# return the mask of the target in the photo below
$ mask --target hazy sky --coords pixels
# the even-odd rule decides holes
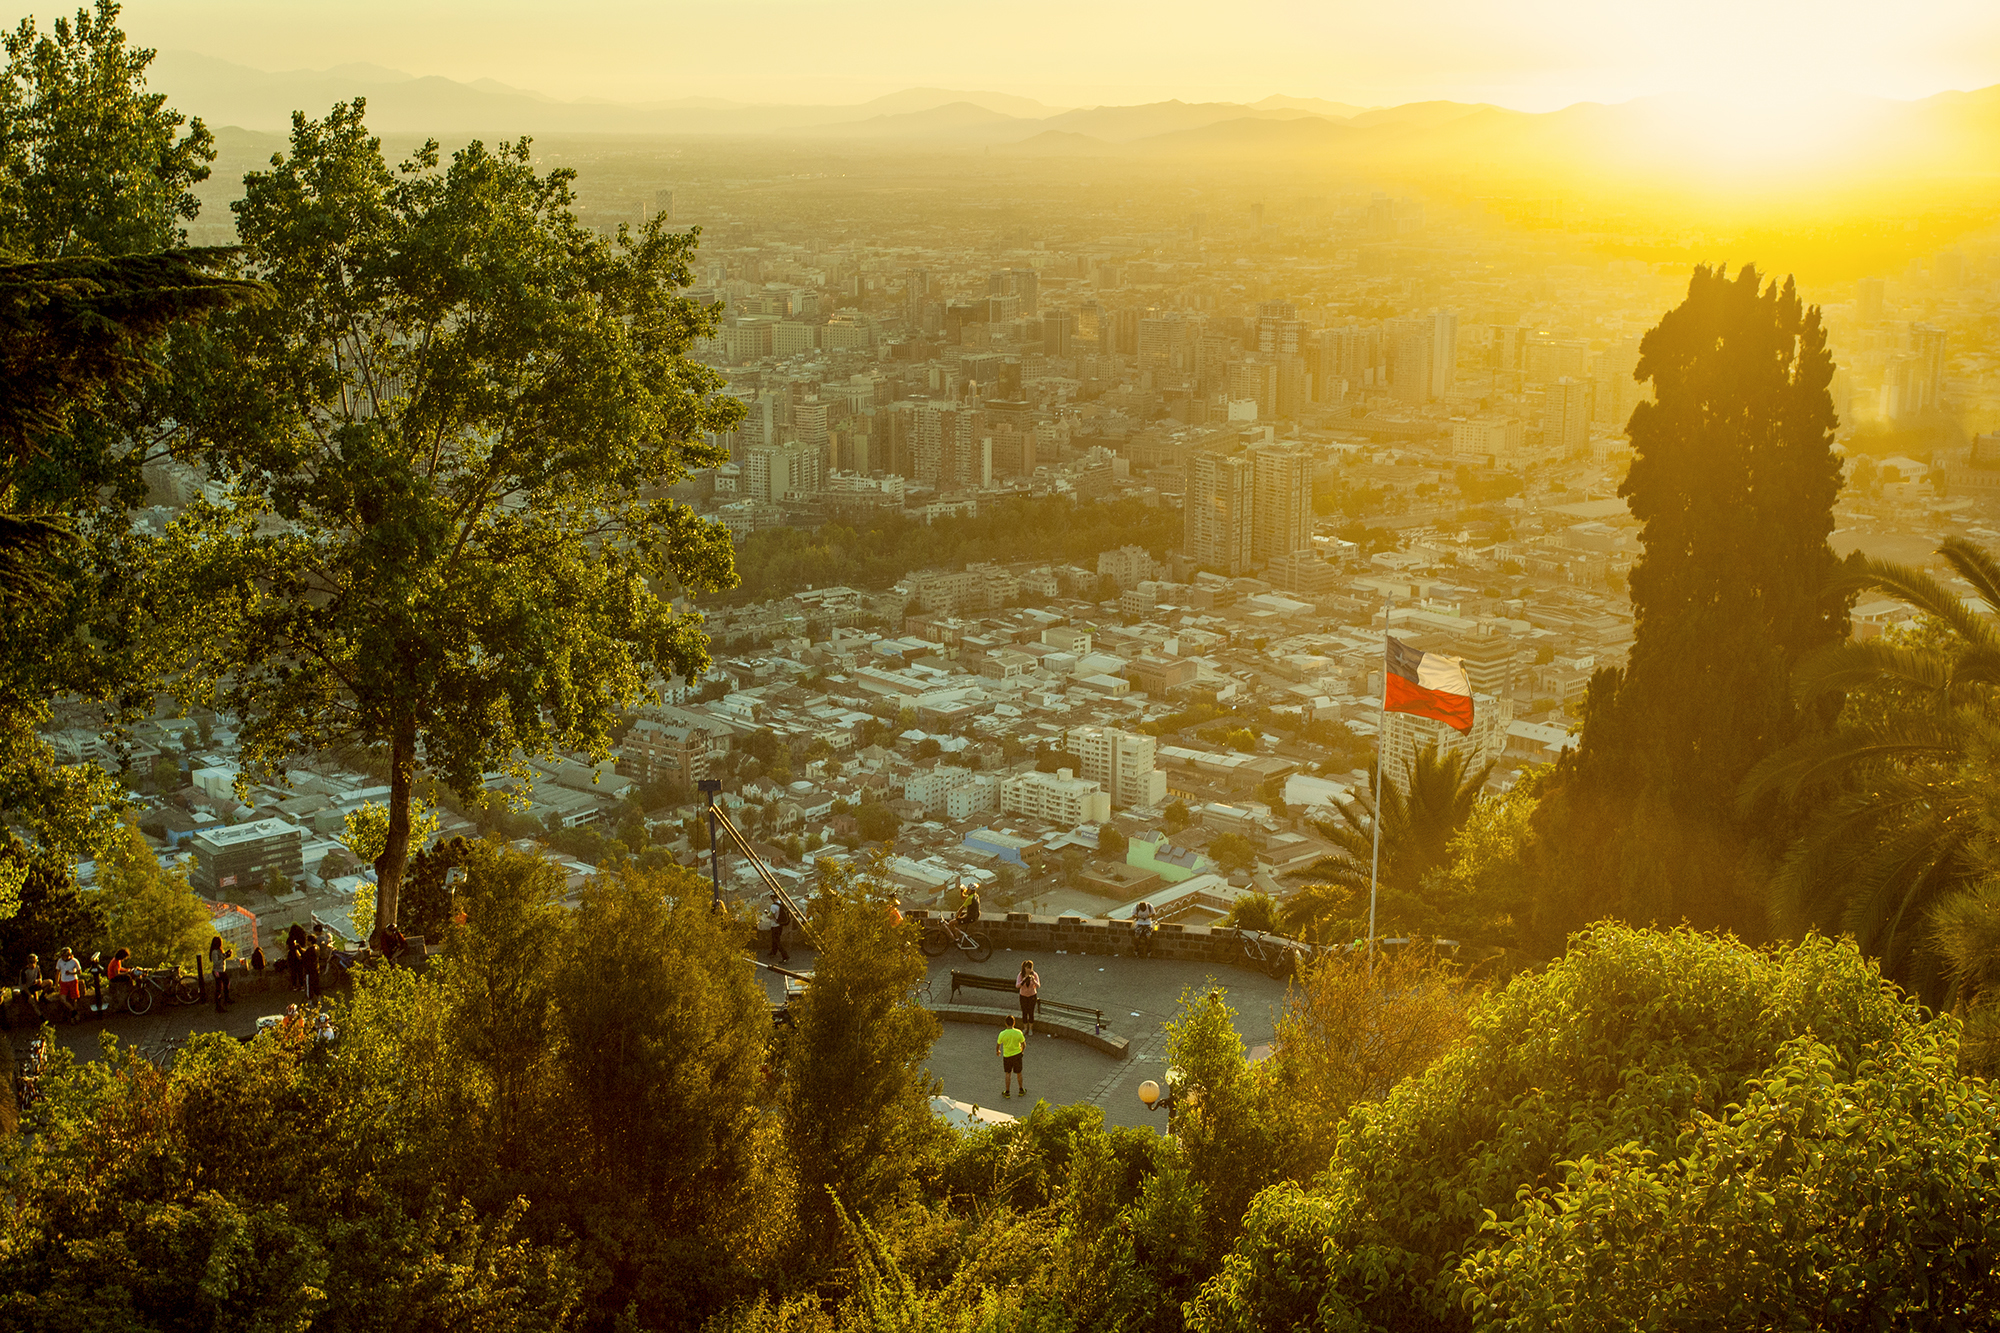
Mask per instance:
[[[1836,90],[1906,98],[2000,83],[2000,0],[1674,0],[1673,4],[1616,0],[1181,0],[978,0],[234,0],[128,0],[123,25],[142,44],[204,53],[265,69],[322,68],[355,60],[465,80],[487,77],[554,95],[635,101],[704,94],[758,101],[857,101],[914,85],[1007,92],[1068,106],[1160,100],[1251,100],[1274,92],[1375,105],[1431,98],[1490,101],[1530,111],[1660,93],[1710,93],[1761,102]]]

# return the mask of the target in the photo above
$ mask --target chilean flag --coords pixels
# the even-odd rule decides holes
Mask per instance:
[[[1473,690],[1459,660],[1414,649],[1392,636],[1386,637],[1385,709],[1435,719],[1465,734],[1473,728]]]

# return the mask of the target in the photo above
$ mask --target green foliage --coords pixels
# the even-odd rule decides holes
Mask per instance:
[[[1256,862],[1257,848],[1245,836],[1234,833],[1224,833],[1217,836],[1208,843],[1205,851],[1224,871],[1232,873],[1248,871]]]
[[[1278,901],[1267,893],[1258,892],[1245,895],[1234,902],[1219,924],[1229,927],[1274,933],[1280,929],[1281,911]]]
[[[1201,1253],[1220,1256],[1236,1237],[1251,1199],[1274,1178],[1277,1167],[1272,1121],[1263,1102],[1262,1087],[1245,1059],[1245,1048],[1233,1024],[1234,1012],[1219,989],[1212,986],[1183,991],[1178,1018],[1167,1024],[1168,1062],[1183,1075],[1172,1112],[1173,1128],[1185,1154],[1191,1187],[1200,1198]]]
[[[101,895],[82,895],[69,865],[46,853],[39,853],[14,838],[0,841],[0,891],[8,900],[0,917],[0,955],[13,964],[29,952],[50,960],[64,944],[85,955],[90,945],[105,938],[105,919]]]
[[[1175,799],[1166,806],[1162,813],[1163,823],[1170,833],[1185,829],[1192,821],[1192,816],[1186,805],[1180,799]]]
[[[976,560],[1090,562],[1101,552],[1136,543],[1158,553],[1179,543],[1180,527],[1174,513],[1129,500],[1075,506],[1063,497],[1017,497],[983,507],[977,516],[941,518],[931,524],[893,512],[877,515],[859,528],[837,523],[810,530],[788,527],[767,529],[747,536],[736,547],[735,566],[742,582],[726,599],[737,604],[786,596],[809,587],[839,584],[866,589],[886,588],[912,570],[936,566],[957,568]]]
[[[785,1043],[777,1106],[796,1174],[794,1205],[800,1256],[824,1255],[840,1232],[831,1199],[870,1215],[900,1191],[918,1154],[939,1133],[928,1103],[932,1081],[921,1067],[938,1032],[938,1020],[911,997],[926,968],[914,944],[915,925],[892,922],[877,892],[843,870],[824,873],[808,911],[818,951],[812,984],[792,1006],[793,1029]]]
[[[878,801],[865,801],[855,812],[858,830],[863,838],[873,842],[888,842],[894,839],[900,827],[900,818],[884,804]]]
[[[1129,840],[1126,835],[1114,826],[1107,824],[1100,827],[1098,834],[1098,849],[1100,856],[1107,860],[1121,864],[1126,860],[1129,850]]]
[[[1775,794],[1804,816],[1802,833],[1773,879],[1773,904],[1781,925],[1849,931],[1886,971],[1935,1003],[1945,1002],[1950,986],[1935,957],[1922,947],[1927,919],[1991,870],[1991,840],[2000,827],[2000,805],[1995,802],[1996,755],[2000,755],[2000,631],[1992,613],[1976,613],[1950,588],[1924,571],[1883,561],[1867,561],[1854,583],[1896,597],[1924,613],[1917,623],[1868,641],[1828,646],[1798,664],[1797,691],[1805,702],[1842,701],[1838,725],[1777,752],[1747,777],[1742,798],[1746,809]],[[1989,606],[2000,605],[2000,561],[1961,537],[1944,542],[1940,554]]]
[[[245,760],[275,765],[300,749],[352,742],[389,748],[391,796],[387,846],[379,865],[379,915],[393,918],[408,848],[409,799],[419,762],[464,800],[476,796],[483,772],[558,748],[604,754],[621,710],[646,698],[655,675],[700,676],[709,660],[698,616],[673,609],[673,593],[721,588],[733,581],[726,535],[671,499],[645,499],[716,456],[703,434],[730,426],[742,409],[720,394],[721,378],[683,358],[716,317],[683,295],[697,236],[668,230],[663,216],[607,242],[576,221],[570,172],[536,173],[528,143],[465,146],[446,162],[433,142],[392,171],[354,102],[317,121],[295,116],[289,152],[247,179],[235,213],[248,267],[273,287],[272,305],[232,316],[193,424],[212,472],[237,488],[236,510],[211,535],[235,559],[241,590],[198,667],[241,718]]]
[[[1537,816],[1538,835],[1559,860],[1544,878],[1554,935],[1606,914],[1637,923],[1685,922],[1758,936],[1767,928],[1759,881],[1763,863],[1791,833],[1773,803],[1739,816],[1736,787],[1765,756],[1812,731],[1821,719],[1796,705],[1789,690],[1790,669],[1807,654],[1845,639],[1850,595],[1832,586],[1838,565],[1828,543],[1841,463],[1830,447],[1836,420],[1828,388],[1835,370],[1818,310],[1804,305],[1791,282],[1763,287],[1755,267],[1744,266],[1732,282],[1721,269],[1696,268],[1685,300],[1644,337],[1636,375],[1654,385],[1629,422],[1634,457],[1620,492],[1641,524],[1643,552],[1630,577],[1637,634],[1624,672],[1601,671],[1588,696],[1578,752],[1564,758]]]
[[[1435,872],[1451,864],[1453,840],[1471,818],[1493,765],[1471,768],[1465,751],[1440,752],[1434,744],[1417,751],[1403,780],[1383,782],[1377,929],[1385,933],[1440,934],[1447,918],[1426,892],[1427,881]],[[1345,804],[1335,804],[1335,818],[1314,821],[1314,827],[1338,849],[1313,869],[1364,903],[1377,870],[1373,792],[1358,792]]]
[[[179,963],[186,966],[205,949],[212,932],[209,912],[198,899],[182,870],[163,868],[135,824],[129,823],[102,848],[98,863],[99,902],[104,914],[103,938],[113,946],[130,948],[136,965]]]
[[[1460,1275],[1474,1293],[1469,1302],[1481,1326],[1589,1329],[1665,1324],[1677,1329],[1973,1327],[2000,1305],[2000,1190],[1981,1148],[2000,1130],[2000,1112],[1988,1090],[1957,1077],[1950,1029],[1934,1025],[1893,1049],[1852,1062],[1809,1036],[1786,1043],[1766,1075],[1748,1086],[1741,1103],[1698,1118],[1669,1153],[1623,1144],[1562,1164],[1560,1185],[1531,1197],[1519,1214],[1493,1229],[1493,1245],[1470,1256]]]
[[[1755,951],[1732,941],[1683,931],[1661,934],[1605,924],[1576,937],[1568,954],[1539,975],[1519,977],[1472,1013],[1470,1037],[1423,1073],[1348,1115],[1327,1174],[1311,1190],[1281,1185],[1256,1200],[1240,1242],[1195,1305],[1190,1325],[1205,1330],[1281,1327],[1467,1329],[1484,1326],[1469,1305],[1479,1289],[1469,1280],[1508,1240],[1507,1225],[1558,1190],[1569,1166],[1619,1151],[1666,1167],[1692,1150],[1704,1124],[1730,1119],[1768,1079],[1784,1076],[1801,1040],[1830,1062],[1834,1088],[1852,1086],[1880,1066],[1895,1080],[1918,1070],[1911,1057],[1934,1047],[1918,1011],[1895,994],[1851,945],[1815,938],[1783,951]],[[1659,1269],[1633,1267],[1634,1298],[1658,1287]],[[1813,1157],[1801,1152],[1791,1162],[1808,1169]]]

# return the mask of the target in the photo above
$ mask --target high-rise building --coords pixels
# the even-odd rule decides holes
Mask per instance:
[[[957,469],[961,453],[960,438],[971,433],[972,425],[967,413],[947,405],[927,404],[916,408],[912,425],[912,457],[914,479],[940,487],[958,484]]]
[[[817,395],[809,395],[804,399],[794,403],[792,411],[793,423],[798,438],[807,445],[823,451],[828,441],[828,421],[829,403],[819,399]]]
[[[1203,451],[1190,458],[1184,513],[1184,554],[1196,567],[1233,576],[1247,572],[1252,563],[1253,462],[1245,456],[1221,454]]]
[[[1590,403],[1589,383],[1583,380],[1564,376],[1546,386],[1543,402],[1544,418],[1544,439],[1546,447],[1565,456],[1587,449],[1589,442]]]
[[[1002,779],[1000,796],[1002,811],[1065,825],[1107,822],[1110,814],[1110,798],[1097,783],[1076,776],[1073,770],[1064,768],[1053,774],[1034,772]]]
[[[1489,696],[1475,689],[1473,727],[1465,734],[1433,719],[1400,712],[1386,714],[1379,747],[1384,777],[1400,786],[1406,785],[1417,751],[1434,744],[1441,754],[1464,753],[1468,772],[1474,773],[1503,756],[1513,711],[1512,700]]]
[[[1305,322],[1297,318],[1295,307],[1290,302],[1270,301],[1260,303],[1255,321],[1256,351],[1267,356],[1299,356],[1310,332]]]
[[[1393,396],[1401,402],[1422,405],[1434,396],[1431,377],[1433,366],[1433,325],[1430,319],[1401,319],[1388,321],[1384,329],[1389,382]]]
[[[1444,397],[1454,386],[1457,352],[1458,319],[1456,310],[1438,309],[1432,315],[1432,353],[1431,392],[1434,397]]]
[[[1269,443],[1250,449],[1253,475],[1252,528],[1252,558],[1260,564],[1312,547],[1312,496],[1314,465],[1311,453],[1299,444]]]
[[[1155,805],[1165,799],[1165,774],[1155,767],[1157,741],[1152,736],[1108,727],[1086,726],[1069,729],[1065,742],[1067,751],[1078,758],[1084,778],[1102,785],[1114,808]]]
[[[795,440],[773,445],[756,445],[747,450],[743,466],[744,487],[750,498],[772,502],[815,493],[821,488],[824,469],[822,451]]]
[[[1504,464],[1516,460],[1523,443],[1523,427],[1518,420],[1492,417],[1453,421],[1453,455],[1466,461],[1495,465]]]
[[[1075,325],[1075,316],[1068,310],[1051,309],[1043,313],[1042,322],[1044,355],[1053,358],[1071,356]]]
[[[654,193],[653,210],[655,214],[663,215],[671,222],[674,210],[674,190],[670,188],[657,188]]]
[[[1225,396],[1232,401],[1255,401],[1259,420],[1274,420],[1278,415],[1279,381],[1278,366],[1260,358],[1233,362],[1228,367]]]
[[[1862,278],[1856,285],[1856,317],[1858,322],[1864,325],[1879,323],[1885,316],[1884,281],[1881,277]]]

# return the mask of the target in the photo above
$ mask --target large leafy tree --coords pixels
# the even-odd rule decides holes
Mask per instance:
[[[1635,456],[1620,492],[1641,524],[1643,552],[1630,577],[1636,635],[1626,669],[1601,672],[1588,696],[1579,750],[1565,759],[1537,815],[1544,842],[1560,855],[1545,912],[1571,926],[1608,912],[1640,923],[1686,921],[1762,935],[1761,867],[1783,841],[1765,809],[1740,817],[1734,803],[1738,784],[1761,759],[1817,723],[1791,698],[1790,670],[1803,655],[1846,638],[1848,599],[1828,590],[1839,565],[1827,543],[1841,474],[1830,444],[1836,421],[1828,388],[1834,368],[1817,308],[1804,306],[1790,280],[1767,284],[1746,264],[1732,280],[1722,268],[1696,268],[1685,300],[1644,337],[1635,376],[1653,384],[1654,398],[1637,406],[1628,426]]]
[[[192,186],[207,175],[211,137],[144,87],[152,52],[129,48],[116,24],[118,5],[103,3],[42,33],[30,19],[4,38],[7,63],[0,77],[0,378],[7,388],[0,395],[0,811],[29,854],[58,859],[83,854],[114,829],[121,792],[113,777],[94,764],[63,764],[35,732],[57,695],[102,705],[113,722],[149,706],[163,672],[185,658],[185,565],[164,538],[132,532],[127,513],[142,491],[141,467],[164,449],[173,429],[163,374],[205,313],[254,295],[254,286],[219,276],[220,252],[184,249],[183,223],[195,214]],[[0,915],[24,880],[27,859],[0,856]]]
[[[490,148],[475,141],[445,162],[434,142],[392,170],[355,101],[314,122],[296,115],[289,150],[246,179],[246,197],[234,205],[250,271],[273,287],[276,302],[230,319],[227,359],[205,390],[200,428],[212,470],[235,484],[243,582],[208,668],[224,703],[241,716],[244,759],[275,768],[301,750],[357,741],[386,751],[391,790],[375,920],[392,923],[410,847],[410,799],[421,769],[470,800],[486,772],[559,747],[605,752],[616,710],[645,696],[655,675],[699,676],[708,661],[699,615],[675,610],[672,597],[733,581],[727,534],[658,494],[690,468],[722,458],[703,438],[741,414],[715,375],[682,355],[715,317],[683,294],[696,235],[667,232],[662,217],[612,243],[581,226],[572,214],[571,172],[536,173],[527,141]]]
[[[1858,585],[1898,598],[1924,615],[1917,628],[1824,649],[1800,662],[1795,682],[1801,700],[1845,699],[1838,725],[1772,755],[1748,776],[1741,799],[1748,806],[1775,793],[1806,814],[1804,828],[1774,878],[1774,905],[1782,926],[1849,932],[1886,972],[1938,1002],[1946,998],[1950,974],[1978,970],[1973,954],[1951,959],[1943,969],[1938,956],[1923,946],[1932,915],[1991,870],[1990,842],[2000,827],[2000,803],[1994,787],[2000,737],[2000,627],[1932,574],[1902,564],[1870,560],[1856,580]],[[1963,538],[1950,538],[1938,552],[1988,607],[2000,606],[2000,560]],[[1969,905],[1960,905],[1953,919],[1968,921]]]

